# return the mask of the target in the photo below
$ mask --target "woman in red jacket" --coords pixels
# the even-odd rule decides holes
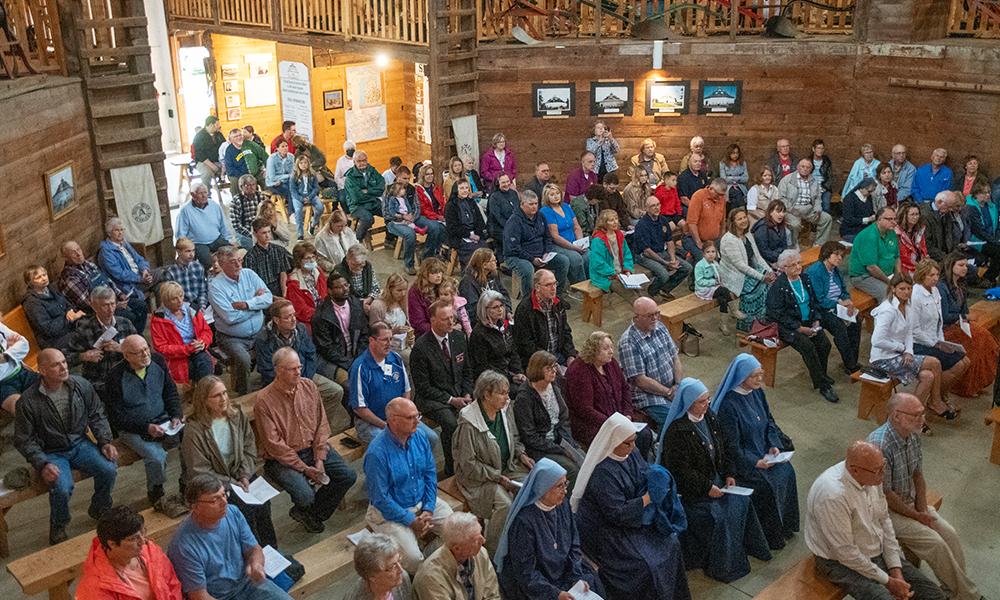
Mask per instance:
[[[184,289],[175,282],[169,281],[160,284],[160,300],[161,306],[154,314],[150,323],[150,328],[154,349],[166,358],[172,379],[179,384],[193,383],[205,376],[213,373],[213,360],[208,350],[213,340],[213,334],[201,311],[197,311],[184,301]]]
[[[420,170],[417,184],[415,188],[420,210],[420,215],[428,219],[442,223],[445,221],[444,210],[446,201],[441,187],[435,184],[434,167],[430,164],[424,164]]]
[[[287,279],[286,290],[286,298],[291,301],[295,310],[296,319],[304,325],[307,331],[311,334],[311,322],[318,305],[327,296],[327,280],[325,274],[318,266],[316,249],[313,243],[306,241],[301,241],[295,245],[292,252],[293,268]]]
[[[152,541],[145,538],[143,517],[128,506],[117,506],[108,510],[97,523],[97,533],[83,567],[83,574],[76,592],[76,600],[182,600],[181,586],[171,563],[162,550]]]

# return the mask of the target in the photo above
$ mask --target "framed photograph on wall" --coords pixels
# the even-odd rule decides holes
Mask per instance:
[[[240,81],[235,79],[233,80],[226,80],[223,82],[224,88],[224,92],[228,94],[233,93],[240,93]]]
[[[222,79],[231,79],[238,78],[240,74],[240,68],[238,64],[221,64]]]
[[[729,116],[740,114],[742,97],[742,80],[701,80],[699,84],[699,96],[698,113],[703,114],[723,116]]]
[[[558,118],[576,116],[575,83],[568,82],[544,83],[536,83],[532,85],[533,99],[533,117]]]
[[[655,115],[666,116],[687,114],[689,110],[690,80],[675,80],[673,81],[649,81],[646,85],[646,115]]]
[[[590,99],[591,107],[591,115],[622,116],[631,116],[633,112],[634,91],[634,85],[632,81],[592,81]]]
[[[232,121],[239,121],[242,117],[242,111],[240,107],[236,107],[232,108],[227,108],[227,120]]]
[[[325,91],[323,94],[323,102],[324,110],[344,109],[343,89],[339,89],[337,90]]]
[[[61,218],[74,209],[78,203],[75,185],[74,163],[70,161],[46,172],[44,176],[47,201],[51,220],[55,221]]]
[[[227,108],[236,107],[240,107],[241,103],[240,94],[226,94],[225,99],[225,103]]]

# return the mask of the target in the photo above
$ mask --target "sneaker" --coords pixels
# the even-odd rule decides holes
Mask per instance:
[[[834,403],[839,403],[839,398],[835,392],[832,387],[827,386],[820,389],[820,393],[827,402]]]
[[[189,512],[189,508],[175,496],[164,496],[155,502],[153,505],[154,510],[163,514],[172,519],[176,519]]]
[[[50,527],[49,540],[49,545],[54,545],[58,544],[67,540],[68,538],[65,527]]]
[[[730,327],[727,319],[720,319],[719,324],[719,329],[723,335],[728,336],[732,334],[732,331]]]
[[[319,533],[323,532],[325,528],[324,524],[316,519],[306,510],[296,506],[293,506],[288,515],[294,520],[299,523],[310,533]]]
[[[575,302],[582,302],[583,298],[581,294],[571,290],[566,290],[564,293],[565,298],[571,300]]]
[[[415,268],[413,267],[407,267],[406,270],[407,275],[411,276],[415,276],[417,272]]]

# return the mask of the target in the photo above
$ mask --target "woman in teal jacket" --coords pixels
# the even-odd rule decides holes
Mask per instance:
[[[592,284],[605,292],[613,291],[630,299],[638,297],[637,290],[625,288],[618,277],[622,273],[631,274],[634,268],[633,257],[621,231],[618,216],[614,210],[607,209],[598,214],[590,247],[590,279]]]

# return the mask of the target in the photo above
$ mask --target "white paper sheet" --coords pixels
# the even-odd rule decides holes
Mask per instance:
[[[723,493],[743,496],[749,496],[753,494],[753,489],[734,485],[734,486],[724,487],[720,488]]]
[[[164,430],[165,435],[170,436],[175,435],[183,429],[185,425],[183,422],[178,423],[176,428],[171,427],[171,421],[168,420],[158,425]]]
[[[585,237],[576,240],[572,243],[575,247],[583,249],[588,249],[590,245],[590,241],[591,241],[589,237]]]
[[[623,273],[618,276],[621,282],[626,288],[633,289],[637,289],[641,288],[641,285],[649,282],[650,281],[647,275],[643,273],[639,273],[627,274]]]
[[[839,318],[845,321],[853,323],[856,322],[857,312],[856,308],[852,314],[847,307],[837,303],[836,308],[836,313]]]
[[[794,451],[788,451],[784,452],[781,452],[776,455],[769,454],[763,457],[764,462],[767,464],[776,464],[790,461],[793,455],[794,455]]]
[[[971,332],[971,328],[969,322],[964,319],[960,319],[959,324],[961,329],[965,335],[970,338],[972,337]]]
[[[634,429],[637,434],[647,427],[647,423],[639,422],[633,422]]]
[[[556,253],[554,252],[549,252],[544,254],[541,258],[542,263],[547,263],[555,257]]]
[[[861,379],[875,382],[880,383],[888,383],[890,380],[886,378],[882,378],[876,377],[868,373],[862,373]]]
[[[269,578],[273,578],[285,570],[292,563],[270,545],[266,545],[263,549],[265,568],[265,573]]]
[[[280,493],[263,478],[259,477],[248,485],[248,491],[244,491],[239,485],[233,485],[232,489],[237,496],[247,504],[260,505],[277,496]]]
[[[842,240],[838,242],[843,246],[850,249],[853,245],[853,243],[848,241]]]
[[[93,348],[100,349],[101,345],[105,343],[114,339],[118,332],[115,327],[111,326],[105,330],[102,334],[94,343]]]
[[[603,600],[603,598],[591,590],[585,591],[586,585],[583,580],[579,580],[569,591],[574,600]]]
[[[373,535],[368,529],[363,529],[347,536],[348,540],[352,542],[354,545],[358,545],[360,542]]]
[[[512,485],[518,488],[522,488],[523,486],[523,482],[511,479],[510,482]]]

